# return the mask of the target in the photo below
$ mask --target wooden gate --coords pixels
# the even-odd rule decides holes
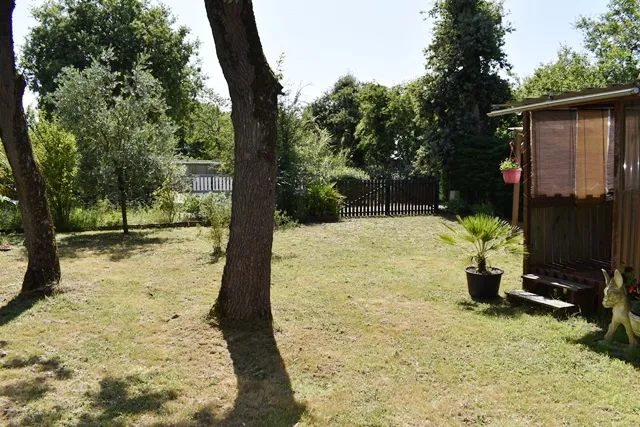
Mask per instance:
[[[411,180],[347,180],[337,182],[336,189],[345,197],[341,211],[341,216],[346,217],[391,216],[434,214],[438,212],[439,198],[439,181],[434,178]]]

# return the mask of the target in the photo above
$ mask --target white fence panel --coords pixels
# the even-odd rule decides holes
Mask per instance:
[[[212,193],[232,192],[233,183],[233,179],[231,176],[223,175],[193,175],[192,190],[193,193],[203,194]]]

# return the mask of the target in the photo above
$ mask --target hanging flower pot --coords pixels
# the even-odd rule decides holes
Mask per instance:
[[[506,169],[502,170],[504,182],[508,184],[516,184],[520,182],[521,175],[522,171],[519,167],[518,169]]]
[[[520,182],[522,170],[519,164],[517,159],[514,154],[514,141],[511,141],[510,144],[511,149],[511,153],[510,157],[504,160],[500,164],[500,171],[502,171],[505,183],[512,184],[516,184]]]

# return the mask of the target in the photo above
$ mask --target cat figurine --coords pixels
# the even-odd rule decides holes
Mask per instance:
[[[611,342],[614,334],[620,324],[624,325],[628,338],[630,347],[636,347],[636,338],[629,319],[630,306],[622,274],[617,269],[612,279],[604,269],[602,270],[606,283],[606,287],[604,291],[604,296],[602,304],[606,308],[613,308],[613,314],[612,319],[607,332],[604,338],[607,342]]]

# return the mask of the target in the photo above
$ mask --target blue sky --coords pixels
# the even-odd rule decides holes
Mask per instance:
[[[430,8],[434,0],[254,0],[256,17],[266,55],[273,67],[281,53],[285,53],[285,75],[292,86],[304,86],[304,97],[310,100],[327,90],[340,75],[351,72],[360,79],[390,85],[410,80],[424,73],[424,49],[431,40],[431,27],[419,12]],[[508,19],[517,30],[507,37],[505,47],[516,74],[523,76],[530,74],[541,63],[551,61],[562,43],[580,49],[582,36],[573,26],[579,15],[594,16],[605,11],[608,0],[534,0],[505,0],[505,9],[509,11]],[[205,73],[209,76],[208,85],[223,95],[229,94],[218,63],[203,1],[189,0],[164,0],[177,17],[179,24],[188,26],[201,42],[200,56]],[[28,30],[34,23],[30,17],[29,8],[43,1],[16,0],[18,4],[14,16],[15,43],[20,47]],[[29,94],[25,102],[32,102],[33,96]]]

